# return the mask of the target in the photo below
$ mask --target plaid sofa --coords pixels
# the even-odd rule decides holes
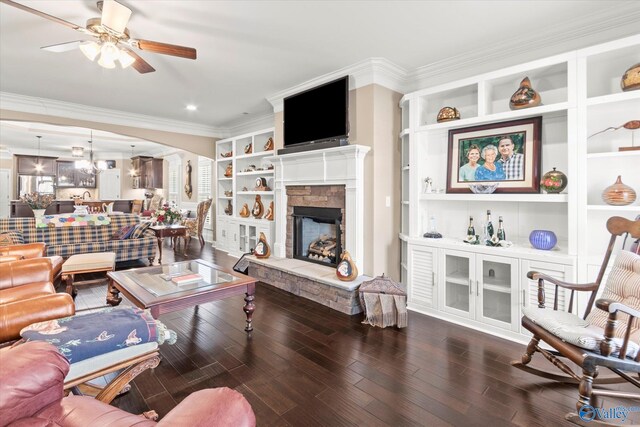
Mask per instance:
[[[0,232],[18,230],[23,234],[25,243],[42,242],[46,243],[46,256],[59,255],[66,258],[75,254],[99,252],[116,252],[116,262],[147,258],[151,261],[155,256],[157,248],[157,240],[152,230],[147,230],[143,236],[137,239],[111,240],[114,233],[125,225],[136,224],[140,222],[139,217],[132,214],[112,215],[110,225],[49,228],[35,228],[35,218],[0,218]]]

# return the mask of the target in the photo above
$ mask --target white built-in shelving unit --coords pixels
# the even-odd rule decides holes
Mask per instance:
[[[614,214],[632,219],[640,212],[640,202],[621,207],[606,205],[601,198],[602,191],[620,175],[625,183],[640,192],[640,151],[617,151],[620,146],[640,145],[640,132],[624,129],[606,132],[588,139],[589,135],[609,127],[617,127],[630,120],[640,120],[640,91],[622,92],[619,80],[626,69],[640,61],[640,35],[511,67],[407,94],[400,100],[402,129],[399,138],[401,153],[401,261],[402,280],[408,287],[410,309],[523,342],[528,334],[520,327],[521,307],[537,304],[537,285],[526,278],[527,271],[538,270],[564,280],[585,282],[593,279],[607,244],[606,220]],[[561,194],[449,194],[445,192],[447,175],[448,137],[449,130],[538,116],[542,116],[541,174],[556,168],[568,175],[569,185]],[[508,239],[515,244],[509,249],[467,245],[464,240],[470,216],[474,217],[476,230],[480,230],[489,208],[496,224],[498,216],[503,216]],[[533,88],[541,94],[542,104],[536,107],[512,111],[508,101],[524,77],[529,77]],[[560,240],[552,251],[535,250],[528,242],[530,232],[536,229],[553,230]],[[455,107],[461,114],[461,120],[437,123],[437,113],[445,106]],[[433,216],[443,239],[424,239]],[[432,178],[434,193],[423,193],[424,179]],[[560,309],[569,309],[564,303],[564,295],[560,292]],[[546,295],[553,295],[556,291],[550,286]]]
[[[256,245],[261,232],[265,234],[268,242],[272,242],[275,228],[274,222],[263,217],[269,208],[270,203],[274,201],[274,191],[256,191],[256,180],[261,178],[265,179],[269,188],[273,189],[274,172],[272,163],[266,158],[274,155],[273,149],[265,150],[269,138],[274,138],[274,129],[271,128],[222,140],[216,141],[216,181],[218,198],[216,206],[217,221],[216,234],[216,248],[226,251],[235,256],[250,252]],[[250,217],[246,218],[241,217],[239,213],[245,203],[251,211],[253,207],[258,194],[265,209],[261,218]],[[232,176],[226,177],[225,172],[230,164],[232,168]],[[230,202],[232,206],[232,211],[230,215],[224,212]],[[231,192],[231,196],[227,196],[227,192]]]

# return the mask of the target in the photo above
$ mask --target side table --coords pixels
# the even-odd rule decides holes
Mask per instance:
[[[148,227],[155,233],[158,243],[158,263],[161,264],[162,256],[162,247],[164,239],[168,237],[172,238],[172,244],[176,238],[183,238],[185,241],[183,255],[186,255],[186,249],[187,249],[190,237],[185,226],[179,225],[170,225],[168,226],[160,225]],[[174,243],[174,251],[176,245]]]

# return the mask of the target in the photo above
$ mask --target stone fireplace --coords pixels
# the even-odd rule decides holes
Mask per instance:
[[[345,204],[345,186],[286,186],[287,202],[286,257],[300,259],[336,268],[344,244],[345,216],[344,212]]]
[[[339,262],[339,254],[346,249],[358,266],[362,266],[364,242],[364,157],[371,148],[357,145],[340,147],[275,156],[270,159],[275,166],[274,195],[276,229],[272,249],[272,256],[267,259],[249,258],[249,274],[263,282],[347,314],[353,315],[362,311],[357,295],[357,287],[369,277],[362,275],[350,282],[343,282],[336,277],[335,262]]]
[[[275,166],[274,196],[276,216],[276,230],[273,251],[274,256],[285,258],[293,258],[294,215],[293,206],[308,207],[333,208],[340,209],[342,214],[341,244],[342,250],[348,250],[356,265],[363,266],[364,234],[364,157],[371,148],[358,145],[349,145],[342,147],[289,154],[271,158]]]

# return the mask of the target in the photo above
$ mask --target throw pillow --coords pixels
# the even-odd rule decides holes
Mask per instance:
[[[112,236],[112,240],[123,240],[127,238],[131,233],[135,227],[135,225],[127,225],[122,227]]]
[[[8,231],[0,233],[0,247],[3,247],[11,245],[20,244],[25,244],[24,238],[21,232],[17,230],[11,230],[13,231]]]
[[[131,234],[130,234],[128,238],[131,239],[136,239],[144,236],[144,235],[146,231],[149,227],[151,223],[147,222],[146,223],[142,223],[136,224]]]

